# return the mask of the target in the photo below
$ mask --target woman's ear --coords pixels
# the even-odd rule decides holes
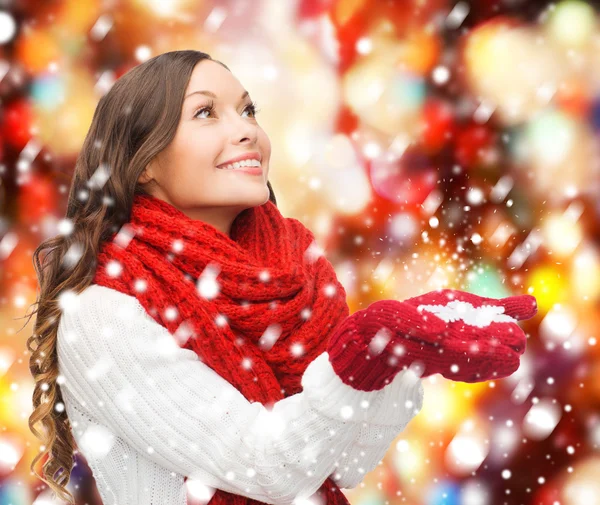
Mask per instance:
[[[138,178],[138,184],[142,185],[148,183],[149,181],[153,179],[152,172],[150,166],[151,165],[147,165],[142,172]]]

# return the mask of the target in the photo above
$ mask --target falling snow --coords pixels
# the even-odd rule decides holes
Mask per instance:
[[[466,324],[481,327],[488,326],[493,322],[517,322],[514,318],[503,313],[505,309],[501,306],[488,305],[475,308],[472,304],[458,300],[454,300],[445,305],[421,305],[417,308],[428,311],[447,322],[461,320]]]

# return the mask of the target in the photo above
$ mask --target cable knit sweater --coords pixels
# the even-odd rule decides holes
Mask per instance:
[[[331,368],[326,351],[315,359],[305,369],[302,379],[303,391],[276,402],[270,410],[258,402],[250,403],[237,389],[201,361],[193,351],[179,347],[172,335],[148,315],[136,298],[112,289],[94,284],[68,298],[59,322],[57,346],[61,391],[78,449],[91,469],[104,505],[183,505],[199,490],[210,495],[218,489],[277,505],[291,504],[296,497],[310,497],[330,475],[341,488],[353,488],[379,463],[396,437],[422,408],[424,391],[421,381],[411,370],[402,371],[383,389],[371,392],[358,391],[343,383]]]

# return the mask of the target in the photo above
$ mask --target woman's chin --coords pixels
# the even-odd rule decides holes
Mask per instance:
[[[245,190],[243,195],[238,193],[239,197],[235,198],[235,202],[231,201],[231,205],[239,205],[246,208],[262,205],[268,201],[270,195],[268,186],[265,184],[264,189],[257,188],[251,192],[249,187],[246,192]]]

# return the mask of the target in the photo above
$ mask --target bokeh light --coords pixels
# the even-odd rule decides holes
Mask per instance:
[[[596,2],[580,0],[539,1],[355,0],[241,1],[159,0],[33,2],[14,0],[0,10],[0,346],[0,504],[58,504],[28,468],[40,445],[28,428],[33,388],[25,342],[33,328],[22,319],[35,300],[37,287],[32,255],[40,241],[73,229],[65,214],[71,175],[98,101],[126,71],[155,55],[177,49],[199,49],[226,63],[259,105],[259,120],[272,145],[270,178],[282,214],[300,219],[315,235],[346,290],[352,312],[380,299],[403,299],[445,286],[495,298],[527,293],[537,297],[538,315],[519,324],[529,339],[519,369],[508,378],[472,384],[453,382],[438,375],[424,379],[425,399],[422,411],[398,436],[378,466],[356,488],[342,490],[350,502],[363,505],[592,505],[599,502],[600,388],[600,10]],[[68,488],[80,504],[101,505],[90,468],[79,453]],[[83,438],[87,449],[100,457],[116,442],[111,433],[97,428]],[[187,481],[187,495],[195,503],[208,503],[215,490],[200,481]],[[76,247],[62,261],[67,268],[78,260],[81,253]],[[60,298],[60,310],[71,309],[69,293]]]

